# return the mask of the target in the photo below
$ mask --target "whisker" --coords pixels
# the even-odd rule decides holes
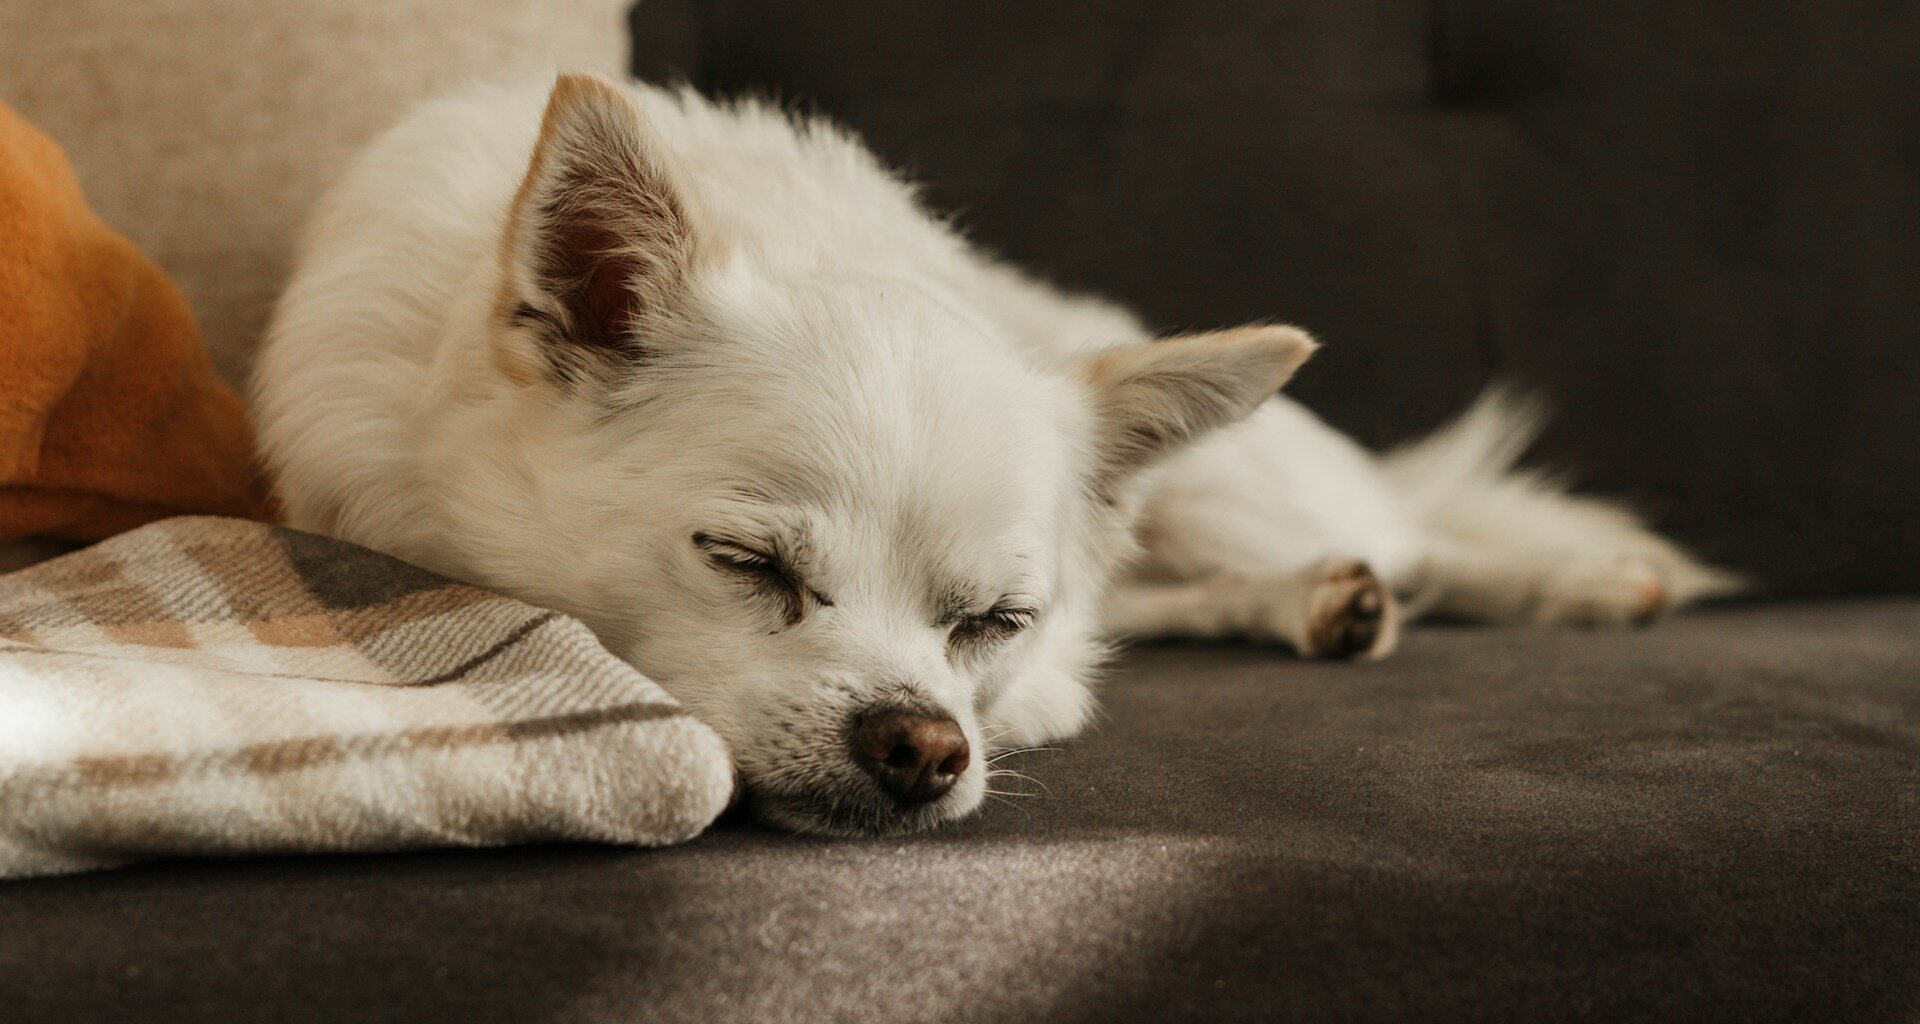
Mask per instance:
[[[990,791],[986,793],[987,798],[993,800],[997,803],[1006,805],[1020,812],[1024,816],[1030,818],[1031,814],[1030,809],[1005,798],[1007,795]]]
[[[1021,754],[1058,750],[1055,746],[1032,746],[1022,748],[1017,748],[996,752],[990,755],[988,759],[989,763],[995,763],[1006,758]]]
[[[995,768],[989,770],[988,779],[1015,779],[1032,784],[1048,795],[1051,795],[1050,787],[1038,779],[1009,769]]]

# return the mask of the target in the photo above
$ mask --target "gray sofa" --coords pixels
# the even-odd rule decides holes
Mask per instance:
[[[1497,376],[1541,388],[1563,408],[1541,454],[1653,509],[1668,530],[1763,583],[1756,598],[1629,633],[1421,627],[1382,665],[1303,664],[1252,646],[1154,646],[1126,652],[1105,689],[1106,717],[1087,739],[1015,759],[1029,790],[948,831],[903,841],[803,839],[729,820],[689,846],[646,852],[593,848],[164,864],[0,887],[0,1019],[11,1021],[897,1021],[1463,1020],[1910,1021],[1920,1018],[1920,344],[1919,4],[1457,2],[920,4],[648,1],[633,13],[635,70],[725,92],[764,87],[844,117],[914,172],[985,241],[1070,283],[1123,296],[1169,327],[1282,315],[1327,338],[1296,392],[1337,424],[1381,445],[1431,427]]]

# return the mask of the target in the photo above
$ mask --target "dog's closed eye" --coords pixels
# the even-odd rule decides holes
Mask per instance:
[[[1029,627],[1037,615],[1034,609],[1016,605],[999,605],[985,612],[960,618],[950,629],[948,641],[950,649],[966,646],[977,646],[1003,642]]]
[[[691,540],[714,567],[745,582],[758,593],[777,601],[784,625],[790,626],[799,622],[805,614],[809,597],[823,607],[832,607],[832,602],[816,590],[806,585],[777,554],[703,533],[696,533]]]

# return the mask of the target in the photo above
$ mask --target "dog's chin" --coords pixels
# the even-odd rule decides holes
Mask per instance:
[[[746,809],[762,824],[799,833],[852,837],[900,836],[928,831],[972,813],[960,809],[957,793],[921,805],[901,807],[887,800],[862,794],[842,797],[776,795],[756,792],[749,784],[745,798]]]

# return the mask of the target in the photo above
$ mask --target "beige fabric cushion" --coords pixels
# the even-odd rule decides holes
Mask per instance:
[[[358,146],[396,119],[411,102],[470,79],[522,76],[557,67],[618,73],[626,57],[624,0],[60,0],[41,2],[0,2],[0,97],[66,147],[92,203],[106,222],[132,238],[175,278],[193,306],[222,373],[239,383],[288,266],[295,233],[312,202]]]

